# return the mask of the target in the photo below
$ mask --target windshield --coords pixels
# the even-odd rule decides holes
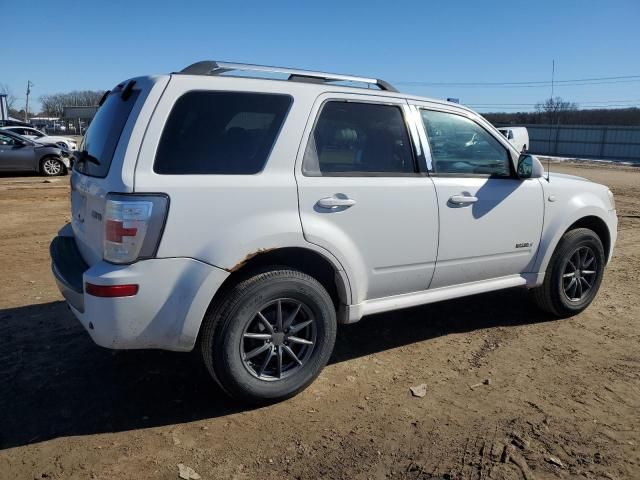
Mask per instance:
[[[78,172],[95,177],[105,177],[108,173],[115,150],[129,115],[138,96],[139,90],[133,90],[126,100],[121,99],[121,90],[110,93],[96,114],[85,134],[81,144],[79,157],[75,164],[75,168]]]

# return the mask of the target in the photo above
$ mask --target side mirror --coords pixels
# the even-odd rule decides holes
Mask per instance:
[[[543,177],[544,173],[544,168],[539,160],[535,156],[528,154],[521,154],[518,160],[517,170],[517,174],[519,178],[523,179],[532,178],[539,178]]]

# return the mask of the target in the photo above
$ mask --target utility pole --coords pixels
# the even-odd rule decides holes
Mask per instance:
[[[33,83],[29,80],[28,79],[26,94],[25,116],[24,120],[26,121],[24,122],[28,122],[28,115],[29,101],[29,97]]]

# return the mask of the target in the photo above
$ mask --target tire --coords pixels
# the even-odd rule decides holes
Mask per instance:
[[[40,163],[40,171],[41,175],[48,176],[58,176],[66,174],[66,168],[64,164],[58,157],[53,156],[49,156],[43,158]]]
[[[545,278],[542,285],[531,290],[533,300],[540,309],[558,318],[566,318],[580,313],[590,305],[599,290],[602,280],[606,261],[603,245],[596,233],[589,229],[579,228],[564,234],[551,258],[545,274]]]
[[[328,361],[333,350],[337,327],[335,307],[330,296],[321,284],[312,277],[299,271],[276,267],[272,267],[236,284],[223,293],[205,317],[200,339],[201,354],[208,371],[227,394],[238,400],[253,404],[264,404],[280,401],[295,395],[311,384]],[[281,324],[278,320],[278,309],[281,313]],[[297,363],[288,350],[297,357]],[[295,318],[290,317],[297,310]]]

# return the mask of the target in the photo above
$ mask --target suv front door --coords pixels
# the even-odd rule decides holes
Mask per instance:
[[[351,278],[355,279],[352,303],[404,293],[426,290],[431,282],[436,260],[438,234],[438,217],[436,196],[432,181],[423,173],[418,172],[417,164],[421,157],[415,124],[407,123],[409,109],[405,100],[356,94],[326,94],[317,99],[305,135],[296,168],[300,215],[305,239],[326,249],[339,259]]]
[[[426,105],[417,105],[422,123],[421,138],[427,143],[424,147],[431,176],[437,192],[440,220],[439,243],[437,263],[431,288],[435,288],[491,279],[529,272],[534,261],[542,232],[544,203],[542,186],[538,179],[519,179],[515,174],[506,140],[494,135],[477,120],[461,111]]]

